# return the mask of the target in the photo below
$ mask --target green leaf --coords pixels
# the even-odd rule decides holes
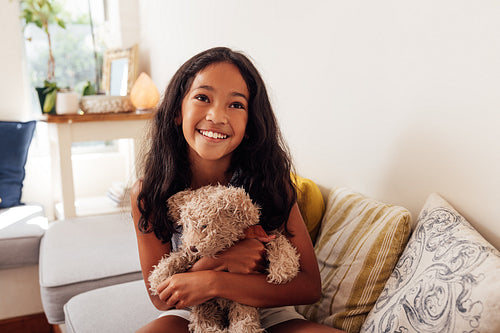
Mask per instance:
[[[66,29],[66,26],[64,21],[58,18],[56,18],[57,23],[61,28]]]
[[[90,81],[87,81],[85,86],[84,87],[82,92],[82,96],[93,95],[97,94],[96,93],[96,90],[93,85],[92,85]]]

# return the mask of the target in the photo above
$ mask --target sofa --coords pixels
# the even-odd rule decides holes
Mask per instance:
[[[37,290],[38,283],[37,274],[40,241],[48,225],[48,220],[41,205],[34,203],[21,203],[23,183],[25,176],[25,165],[30,145],[36,125],[35,121],[24,122],[10,121],[0,121],[0,260],[0,319],[10,320],[25,315],[41,312],[41,306]]]
[[[500,289],[495,281],[500,271],[500,255],[440,194],[430,194],[412,228],[411,214],[403,207],[384,203],[347,188],[332,188],[325,201],[313,182],[305,180],[299,188],[299,205],[314,244],[322,280],[322,297],[316,304],[297,306],[297,310],[308,319],[351,332],[500,332],[500,318],[497,314],[500,303]],[[103,332],[133,332],[158,316],[159,312],[150,302],[144,282],[139,275],[129,281],[77,292],[66,301],[58,303],[68,333]],[[125,232],[112,244],[120,244],[120,250],[135,246],[135,240]],[[51,231],[49,227],[44,237],[40,254],[41,265],[45,265],[42,259]],[[100,250],[103,258],[119,257],[118,253],[106,254],[112,247]],[[129,215],[123,215],[126,224],[133,225]],[[96,277],[93,281],[95,287],[101,278]],[[129,252],[126,257],[137,258]],[[107,223],[102,217],[100,223]],[[100,269],[108,269],[99,264]]]
[[[31,204],[27,205],[21,202],[22,190],[25,173],[25,166],[29,148],[36,125],[36,121],[22,122],[0,121],[0,239],[0,269],[6,269],[34,265],[38,263],[39,244],[48,223],[44,213],[43,207],[37,204]]]

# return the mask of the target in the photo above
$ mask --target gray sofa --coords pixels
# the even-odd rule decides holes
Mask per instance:
[[[122,283],[137,280],[142,278],[138,256],[134,227],[129,213],[118,213],[105,215],[80,217],[56,221],[50,224],[41,241],[39,265],[40,277],[40,288],[43,307],[49,323],[54,324],[60,324],[65,322],[63,307],[73,296],[98,288]]]
[[[21,205],[3,209],[0,209],[0,269],[4,269],[25,266],[34,265],[38,264],[40,240],[47,228],[48,222],[44,214],[43,206],[31,204],[29,205]]]
[[[456,331],[500,332],[500,317],[497,315],[500,302],[500,253],[475,231],[473,227],[456,210],[437,194],[430,195],[411,233],[407,211],[401,207],[387,205],[340,188],[331,191],[315,247],[322,278],[322,298],[316,304],[297,307],[308,319],[334,326],[350,332],[456,332]],[[70,264],[72,269],[56,268],[68,276],[87,276],[86,281],[72,281],[72,292],[66,292],[67,303],[61,298],[57,303],[57,320],[65,320],[68,333],[133,332],[160,314],[151,303],[138,267],[136,241],[130,217],[123,219],[106,218],[104,215],[91,220],[63,221],[56,225],[62,225],[58,238],[51,234],[60,228],[49,228],[42,242],[40,255],[41,267],[49,262],[43,258],[47,253],[48,242],[65,239],[66,246],[59,246],[59,251],[67,250],[59,263]],[[89,259],[97,263],[84,266],[94,272],[76,272],[78,264]],[[94,287],[100,284],[114,284],[82,292],[79,284]],[[90,242],[77,254],[71,250],[72,245]],[[118,283],[117,276],[130,278],[130,281]],[[56,261],[40,270],[54,268]],[[72,223],[85,224],[76,228],[69,227]],[[56,296],[50,302],[56,307]],[[376,286],[370,296],[367,291]],[[129,271],[136,267],[136,275]]]

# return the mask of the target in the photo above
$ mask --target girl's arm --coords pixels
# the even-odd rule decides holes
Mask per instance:
[[[157,238],[153,232],[147,233],[143,233],[139,230],[138,225],[141,215],[141,214],[137,205],[137,198],[140,192],[142,184],[141,180],[137,180],[131,190],[131,199],[132,215],[135,227],[140,261],[142,273],[148,292],[150,298],[155,307],[162,311],[171,308],[157,296],[153,296],[149,291],[150,286],[148,281],[148,277],[153,268],[165,254],[170,253],[171,249],[170,243],[163,243]]]
[[[287,305],[306,304],[313,303],[319,299],[321,292],[320,276],[311,240],[296,203],[291,210],[287,226],[292,236],[288,237],[300,255],[300,270],[296,278],[285,284],[277,285],[266,282],[266,274],[244,274],[210,270],[177,274],[169,278],[159,286],[160,297],[167,305],[178,308],[199,304],[214,297],[221,297],[233,300],[240,303],[258,307],[271,307]]]

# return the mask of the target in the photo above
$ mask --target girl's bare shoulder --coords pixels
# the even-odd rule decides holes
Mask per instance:
[[[142,188],[142,183],[143,183],[142,179],[137,179],[130,189],[130,193],[131,199],[136,199],[138,196]]]

